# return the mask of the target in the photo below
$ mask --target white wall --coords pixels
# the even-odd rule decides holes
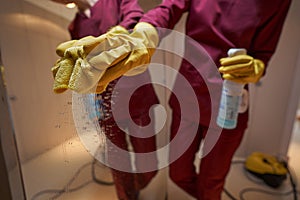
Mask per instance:
[[[265,77],[264,77],[260,86],[253,86],[251,92],[252,92],[251,113],[251,120],[249,124],[249,128],[242,144],[237,154],[245,156],[254,151],[260,151],[272,154],[279,154],[286,155],[293,127],[294,119],[299,102],[300,90],[300,33],[300,1],[294,0],[287,17],[277,50],[270,63]]]
[[[55,47],[60,43],[69,39],[67,29],[68,21],[62,17],[55,15],[26,2],[22,0],[12,0],[10,1],[0,0],[1,25],[0,40],[3,62],[5,69],[5,78],[7,82],[7,86],[16,137],[21,159],[23,161],[33,157],[63,142],[74,135],[75,131],[72,125],[73,122],[70,110],[70,93],[57,95],[52,92],[53,79],[52,81],[51,67],[58,58],[55,54]]]

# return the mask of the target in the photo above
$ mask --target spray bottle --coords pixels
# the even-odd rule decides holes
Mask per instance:
[[[238,114],[244,86],[244,84],[242,84],[228,80],[224,80],[223,85],[220,104],[219,109],[219,111],[217,119],[217,124],[221,127],[227,129],[233,129],[236,127],[237,123]],[[229,57],[232,57],[238,55],[243,55],[247,54],[246,49],[240,48],[231,48],[233,49],[229,49],[227,53]]]

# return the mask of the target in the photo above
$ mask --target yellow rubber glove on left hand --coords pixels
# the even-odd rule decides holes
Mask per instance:
[[[237,56],[222,58],[220,59],[221,67],[219,68],[219,72],[223,73],[223,78],[229,80],[243,84],[251,83],[255,83],[259,81],[264,72],[265,66],[262,60],[254,59],[254,58],[248,55],[237,55]]]
[[[94,56],[95,53],[100,53],[102,49],[98,50],[99,45],[113,35],[123,33],[128,35],[128,31],[123,27],[117,26],[110,30],[109,32],[98,37],[88,36],[83,38],[79,40],[73,40],[65,42],[59,45],[56,50],[57,55],[61,57],[56,63],[52,69],[51,68],[54,78],[54,82],[53,89],[55,93],[61,93],[69,89],[73,90],[80,93],[84,93],[93,90],[100,78],[104,73],[107,67],[115,60],[114,58],[106,59],[102,65],[92,65],[88,62],[90,58]]]
[[[136,25],[132,33],[129,34],[127,31],[122,31],[122,28],[118,26],[113,28],[107,33],[97,38],[90,36],[77,41],[70,41],[59,45],[56,51],[62,57],[52,69],[53,74],[55,78],[54,90],[57,94],[69,89],[73,90],[79,93],[94,92],[96,86],[96,92],[101,93],[105,90],[109,82],[118,78],[123,75],[132,76],[144,72],[150,62],[152,56],[158,43],[158,35],[156,29],[150,24],[141,22]]]
[[[108,38],[107,42],[110,47],[110,49],[102,52],[101,54],[97,55],[88,61],[93,65],[97,65],[103,62],[108,58],[114,58],[115,60],[99,80],[96,92],[98,93],[102,93],[110,82],[122,76],[122,75],[129,76],[133,76],[144,72],[149,64],[157,46],[159,38],[156,29],[150,24],[143,22],[141,22],[136,25],[131,34],[127,35],[123,34],[119,34],[112,38]]]

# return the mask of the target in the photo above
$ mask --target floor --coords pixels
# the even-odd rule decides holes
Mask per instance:
[[[26,196],[28,200],[43,200],[50,199],[73,200],[117,200],[117,195],[116,197],[114,186],[109,186],[97,184],[96,182],[92,181],[91,168],[93,159],[91,155],[86,151],[79,138],[76,137],[24,164],[22,168],[25,185]],[[166,170],[161,170],[152,181],[140,194],[140,199],[145,200],[164,200],[164,196],[166,192]],[[97,164],[94,171],[97,178],[110,182],[112,179],[108,168],[98,163]],[[67,186],[69,186],[68,192],[59,195],[62,189]],[[75,191],[72,189],[80,187],[80,189]]]
[[[50,199],[73,200],[117,200],[115,193],[114,186],[108,186],[100,185],[92,181],[91,166],[92,158],[82,145],[79,138],[74,138],[26,163],[22,167],[24,177],[26,194],[28,200],[43,200]],[[243,164],[233,164],[228,176],[225,188],[237,199],[242,200],[293,200],[293,194],[285,195],[273,195],[252,191],[246,192],[242,197],[238,197],[244,189],[256,188],[261,190],[283,194],[291,189],[289,181],[285,181],[279,189],[274,190],[264,184],[259,180],[244,172]],[[167,181],[167,170],[163,168],[152,181],[148,187],[141,192],[140,200],[164,200],[166,192],[168,190],[168,200],[194,200],[176,187],[171,181]],[[297,176],[298,184],[300,181],[300,173],[299,175],[300,163],[299,155],[300,149],[300,121],[295,123],[293,137],[289,152],[289,162],[293,172]],[[95,168],[97,177],[108,180],[111,179],[109,171],[107,168],[98,164]],[[69,185],[68,192],[61,194],[60,190],[67,186]],[[231,200],[224,192],[221,200]],[[236,157],[234,161],[240,161]],[[77,186],[81,189],[76,190]],[[297,190],[300,191],[299,185]]]
[[[266,194],[265,192],[261,192],[249,191],[253,188],[275,193],[283,194],[289,191],[291,191],[291,187],[290,183],[288,179],[276,190],[266,185],[260,180],[256,178],[248,173],[246,174],[242,164],[233,164],[231,170],[227,179],[226,188],[229,191],[238,199],[243,200],[252,200],[256,199],[263,200],[292,200],[294,199],[292,194],[286,195],[274,195]],[[290,168],[293,175],[297,180],[296,182],[300,183],[300,161],[299,157],[300,149],[300,120],[295,122],[292,139],[288,153],[289,161]],[[232,200],[224,194],[223,193],[223,200]],[[239,196],[243,191],[248,191],[250,192],[245,192],[241,199]],[[300,191],[300,187],[298,184],[298,191]],[[300,196],[300,194],[298,194],[298,199]]]

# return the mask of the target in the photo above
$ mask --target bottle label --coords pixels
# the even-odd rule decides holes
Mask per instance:
[[[240,102],[240,98],[241,99],[239,95],[231,95],[225,90],[223,90],[222,93],[220,105],[219,112],[217,120],[217,124],[223,128],[232,129],[236,127],[238,114],[238,110]]]

